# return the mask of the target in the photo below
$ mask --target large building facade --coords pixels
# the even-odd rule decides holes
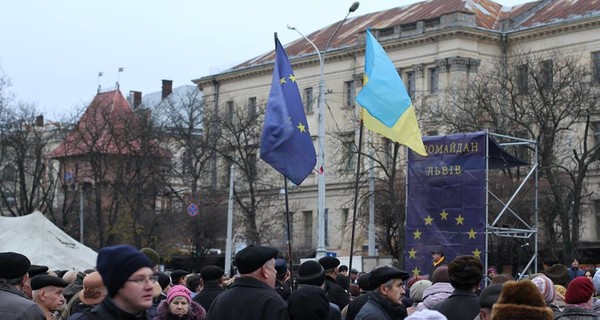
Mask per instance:
[[[571,1],[565,0],[541,0],[507,8],[491,0],[433,0],[350,18],[343,24],[327,49],[324,67],[325,92],[319,92],[320,67],[319,58],[311,45],[292,31],[278,34],[281,40],[298,38],[285,46],[301,92],[313,140],[317,149],[318,97],[324,93],[326,102],[325,123],[326,136],[324,173],[326,177],[326,248],[343,256],[360,250],[368,243],[364,224],[359,227],[354,248],[350,248],[355,160],[348,156],[358,138],[358,116],[360,108],[353,100],[361,88],[364,70],[365,32],[368,27],[394,63],[413,99],[423,105],[443,105],[452,89],[465,83],[481,70],[492,68],[502,58],[518,53],[548,54],[555,51],[579,55],[581,63],[589,65],[596,80],[600,72],[600,0]],[[204,94],[205,108],[223,113],[233,107],[250,109],[265,105],[269,94],[274,58],[274,50],[221,73],[193,80]],[[294,242],[301,247],[317,248],[317,184],[319,171],[315,170],[300,186],[291,190],[289,194],[293,209]],[[584,205],[584,218],[595,223],[585,224],[581,231],[581,240],[593,243],[600,239],[600,196],[596,175],[590,175],[587,191],[593,196]],[[335,22],[308,35],[318,48],[323,49],[339,23]],[[424,136],[449,133],[422,113],[419,120]],[[367,167],[366,161],[360,165]],[[220,175],[227,175],[221,170]]]

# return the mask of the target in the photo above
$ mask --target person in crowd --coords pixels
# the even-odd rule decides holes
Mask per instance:
[[[287,264],[285,260],[281,258],[277,258],[275,261],[275,268],[277,272],[275,288],[278,294],[286,301],[287,301],[291,292],[291,285],[289,279],[290,273],[288,269]]]
[[[328,299],[324,290],[325,280],[325,275],[323,267],[317,261],[309,260],[301,264],[298,270],[298,289],[290,295],[288,303],[288,313],[290,319],[315,319],[341,320],[341,314],[339,308]]]
[[[203,284],[202,283],[202,279],[200,275],[198,274],[189,274],[185,279],[185,285],[191,293],[192,298],[199,293],[202,289]]]
[[[77,295],[72,298],[61,313],[61,319],[65,320],[71,317],[76,318],[78,315],[90,310],[101,302],[107,294],[107,290],[103,283],[101,275],[96,271],[95,271],[85,276],[83,280],[83,288]]]
[[[348,286],[348,282],[349,272],[348,266],[344,265],[340,265],[338,268],[338,273],[335,279],[336,283],[346,290],[347,291],[349,290]]]
[[[493,306],[497,301],[501,292],[503,284],[492,284],[482,290],[479,301],[481,308],[479,313],[474,320],[491,320],[491,314]]]
[[[287,304],[277,293],[274,289],[276,274],[274,258],[278,255],[278,249],[271,247],[250,245],[238,252],[234,257],[235,265],[240,275],[228,289],[214,300],[207,314],[207,320],[260,319],[268,320],[273,319],[288,319]]]
[[[428,309],[432,309],[438,304],[446,299],[451,295],[455,288],[450,284],[450,280],[448,272],[448,265],[444,265],[437,268],[436,269],[431,276],[432,286],[424,290],[423,295],[423,302],[419,303],[416,308],[418,310]]]
[[[22,291],[27,297],[31,299],[33,298],[32,294],[32,290],[30,284],[30,279],[38,275],[48,274],[49,267],[41,265],[36,265],[32,264],[29,268],[27,274],[28,272],[28,277],[27,281],[23,284]]]
[[[167,293],[171,287],[171,280],[170,276],[165,273],[156,271],[153,275],[156,277],[157,281],[154,286],[153,293],[153,300],[152,305],[147,311],[147,316],[148,320],[154,319],[158,314],[157,308],[160,303],[167,298]]]
[[[148,247],[140,248],[140,252],[146,256],[151,262],[153,264],[153,268],[152,268],[155,272],[159,272],[160,262],[160,255],[153,249]]]
[[[559,316],[554,319],[559,320],[571,320],[575,319],[579,320],[592,319],[598,319],[599,317],[597,313],[592,308],[592,298],[595,291],[594,286],[591,280],[582,276],[574,278],[568,285],[565,297],[566,306],[562,310]]]
[[[555,299],[553,303],[554,304],[561,310],[565,307],[566,303],[565,301],[566,289],[564,286],[555,284]]]
[[[176,285],[184,285],[185,287],[185,277],[190,273],[184,270],[179,269],[171,272],[170,276],[171,278],[171,282],[173,286]]]
[[[358,277],[359,271],[353,268],[350,271],[349,276],[350,274],[350,284],[355,284],[357,283],[357,279]]]
[[[147,257],[136,249],[128,245],[118,245],[102,248],[98,253],[96,266],[107,289],[107,294],[100,304],[73,320],[117,319],[124,320],[142,320],[147,318],[146,312],[152,305],[152,297],[154,285],[157,279],[152,269],[153,265]]]
[[[479,298],[476,292],[483,277],[483,266],[479,258],[473,256],[463,255],[455,258],[448,264],[448,272],[451,284],[454,290],[450,296],[438,304],[433,308],[446,316],[450,320],[473,319],[478,315],[481,308],[479,302]]]
[[[590,278],[590,280],[592,280],[596,272],[596,268],[593,266],[591,266],[584,270],[584,276]]]
[[[570,279],[567,267],[561,264],[554,264],[541,272],[542,273],[552,280],[555,285],[560,285],[566,288]]]
[[[202,291],[195,296],[192,300],[203,306],[205,310],[209,310],[212,304],[216,297],[225,292],[224,283],[224,270],[217,266],[209,265],[202,268],[200,272],[204,285]]]
[[[38,275],[34,277],[30,281],[33,297],[33,301],[38,304],[43,311],[47,320],[55,320],[55,314],[62,309],[65,303],[65,299],[62,292],[68,284],[64,279],[55,276],[47,275]]]
[[[424,310],[414,312],[414,313],[406,318],[404,319],[409,320],[447,320],[447,319],[444,315],[437,311],[433,310],[424,309]]]
[[[325,271],[326,279],[325,286],[325,290],[330,301],[336,304],[341,311],[350,301],[350,299],[344,288],[337,284],[335,280],[338,274],[338,267],[340,263],[339,259],[330,256],[326,256],[319,259],[318,263],[319,262]]]
[[[551,309],[547,307],[543,297],[531,280],[522,280],[520,281],[508,281],[504,283],[498,301],[492,306],[491,320],[553,320],[553,313]]]
[[[431,269],[429,275],[429,280],[432,281],[431,277],[437,268],[439,267],[447,264],[445,260],[444,254],[442,249],[440,248],[436,248],[431,251],[432,259],[432,264]]]
[[[489,282],[491,282],[494,277],[498,274],[496,268],[492,266],[488,268],[487,271],[486,275],[488,283]]]
[[[409,315],[413,314],[416,310],[417,305],[423,301],[423,297],[424,291],[432,285],[432,282],[423,277],[425,279],[416,280],[418,281],[406,286],[409,291],[409,295],[412,301],[412,305],[407,308],[407,314]],[[415,279],[419,279],[418,277]],[[411,278],[414,279],[416,278]]]
[[[88,274],[95,270],[84,270],[83,272],[79,271],[67,272],[65,275],[70,278],[74,274],[74,278],[69,284],[63,291],[63,295],[64,295],[66,300],[69,301],[75,297],[76,297],[79,292],[83,289],[83,280],[86,276]]]
[[[543,274],[538,274],[533,276],[532,276],[531,280],[536,287],[537,287],[539,291],[542,295],[547,306],[551,308],[553,312],[553,316],[555,317],[559,315],[561,310],[554,302],[556,297],[556,293],[555,289],[554,284],[548,277]]]
[[[187,287],[180,285],[175,285],[167,292],[167,299],[162,301],[158,307],[158,316],[153,319],[156,320],[204,320],[206,317],[206,311],[201,305],[193,301],[190,295],[191,291]]]
[[[343,316],[345,320],[354,320],[356,316],[362,307],[368,300],[369,293],[374,289],[369,286],[369,279],[370,273],[364,273],[358,276],[357,283],[362,292],[355,298],[341,311]]]
[[[0,252],[0,319],[5,320],[42,320],[46,319],[44,313],[39,306],[25,295],[22,290],[25,282],[29,281],[28,273],[31,263],[27,257],[19,253],[13,252]]]
[[[580,268],[579,267],[579,262],[575,257],[571,262],[571,266],[568,270],[568,274],[569,280],[573,280],[575,278],[580,276],[584,276],[585,272],[585,271]]]
[[[407,315],[406,310],[401,302],[402,297],[405,293],[403,282],[409,278],[409,274],[393,267],[384,266],[372,270],[369,277],[369,286],[375,290],[370,294],[366,303],[360,310],[354,320],[383,319],[404,319]]]

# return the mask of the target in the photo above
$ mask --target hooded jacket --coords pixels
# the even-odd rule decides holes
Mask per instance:
[[[455,288],[448,282],[436,282],[431,286],[425,289],[423,293],[423,301],[417,305],[416,310],[419,311],[425,309],[432,309],[439,303],[447,299],[451,295]]]
[[[182,316],[183,317],[178,317],[170,313],[169,307],[166,300],[162,300],[157,309],[158,316],[153,319],[155,320],[204,320],[206,317],[206,312],[204,308],[199,304],[193,301],[191,301],[189,306],[188,313]]]

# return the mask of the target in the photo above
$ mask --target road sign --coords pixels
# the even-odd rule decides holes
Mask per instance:
[[[192,216],[192,217],[197,215],[199,212],[199,208],[197,204],[195,203],[190,203],[187,207],[187,211],[188,215]]]

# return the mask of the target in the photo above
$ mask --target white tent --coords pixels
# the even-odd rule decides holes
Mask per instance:
[[[8,217],[0,216],[0,252],[5,252],[9,251],[21,253],[29,258],[32,264],[48,266],[52,270],[74,270],[81,271],[91,268],[95,268],[97,253],[90,248],[82,244],[71,237],[60,229],[50,221],[40,212],[37,211],[29,215],[18,217]]]

